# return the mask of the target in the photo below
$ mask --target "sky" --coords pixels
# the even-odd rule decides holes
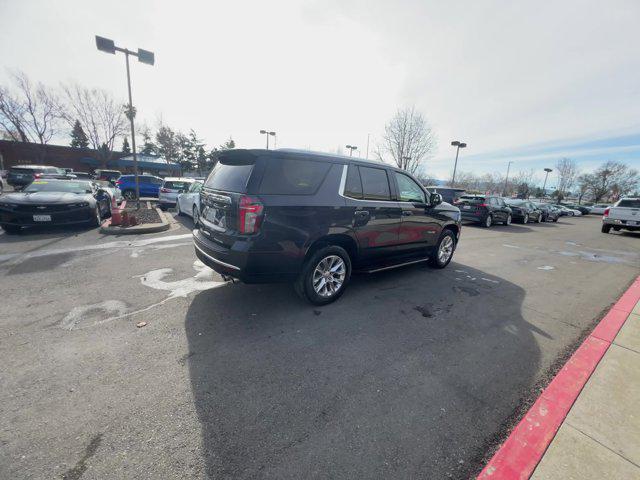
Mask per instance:
[[[428,174],[441,178],[449,177],[455,155],[451,140],[465,141],[469,146],[461,151],[458,169],[478,173],[505,172],[510,160],[512,171],[535,169],[542,180],[544,167],[553,168],[559,157],[573,157],[584,172],[607,160],[621,160],[640,170],[640,4],[637,0],[487,1],[369,0],[229,1],[177,2],[0,0],[0,82],[6,82],[10,70],[23,70],[33,79],[54,86],[68,81],[106,89],[126,100],[125,58],[96,51],[95,34],[114,39],[118,46],[151,50],[156,54],[156,66],[132,63],[133,94],[139,120],[153,126],[159,120],[184,132],[192,128],[212,146],[232,137],[240,148],[263,148],[265,140],[259,129],[277,131],[277,146],[333,152],[347,144],[358,145],[357,155],[366,156],[368,138],[371,158],[387,123],[397,109],[413,106],[427,118],[438,139],[438,148],[424,166]]]

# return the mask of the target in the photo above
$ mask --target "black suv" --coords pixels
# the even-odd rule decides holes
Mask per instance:
[[[206,180],[200,195],[199,228],[193,232],[195,251],[199,259],[226,278],[233,277],[248,283],[294,282],[297,293],[312,303],[320,305],[334,301],[343,293],[353,271],[375,272],[427,260],[434,268],[444,268],[451,261],[460,233],[460,213],[457,207],[442,202],[441,195],[428,193],[417,180],[406,172],[382,163],[296,150],[231,150],[220,154],[216,165]]]
[[[461,210],[462,220],[478,223],[484,227],[488,228],[495,223],[502,223],[505,225],[510,225],[512,220],[512,213],[511,208],[507,206],[503,198],[496,196],[466,194],[461,196],[455,204]]]

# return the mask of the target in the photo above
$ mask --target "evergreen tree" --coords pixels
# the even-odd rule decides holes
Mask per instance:
[[[89,141],[79,121],[76,120],[73,127],[70,135],[72,140],[71,141],[70,146],[74,148],[87,148],[89,144]]]
[[[131,150],[129,144],[128,139],[125,135],[123,142],[122,147],[121,149],[122,153],[129,154],[131,153]]]

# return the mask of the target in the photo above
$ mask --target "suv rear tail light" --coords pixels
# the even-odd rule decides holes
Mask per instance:
[[[115,185],[120,186],[118,185],[122,185],[123,181],[121,180],[116,180],[115,183]]]
[[[479,207],[486,207],[489,205],[485,203],[483,203],[476,206]]]
[[[610,212],[610,208],[606,208],[603,215],[604,217],[608,217]]]
[[[239,204],[239,232],[245,234],[250,234],[257,233],[261,224],[264,207],[260,200],[254,197],[244,195],[240,197]]]
[[[34,175],[34,179],[36,179],[41,178],[42,174],[43,173],[35,173]]]
[[[170,189],[166,188],[165,189],[164,187],[160,189],[160,192],[163,193],[170,193]]]

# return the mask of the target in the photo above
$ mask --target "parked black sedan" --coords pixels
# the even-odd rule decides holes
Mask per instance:
[[[542,211],[542,221],[547,222],[551,221],[556,223],[561,215],[560,210],[552,205],[545,203],[533,203],[537,208]]]
[[[4,194],[0,199],[0,226],[8,233],[18,233],[22,227],[41,225],[57,225],[86,224],[96,226],[100,225],[102,219],[110,213],[110,199],[109,194],[90,181],[50,179],[34,180],[20,192]]]
[[[536,207],[533,203],[527,200],[506,198],[505,201],[512,211],[512,217],[514,221],[518,221],[525,224],[531,221],[538,223],[542,222],[542,211]]]

